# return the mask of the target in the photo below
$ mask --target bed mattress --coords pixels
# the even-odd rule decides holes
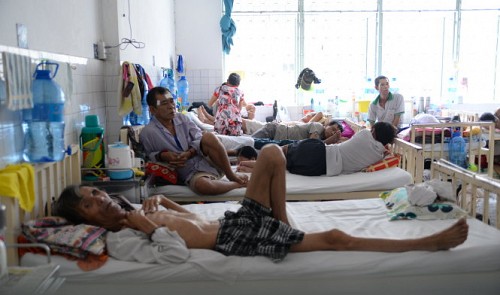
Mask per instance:
[[[362,172],[340,175],[332,177],[324,176],[319,176],[315,177],[298,175],[287,172],[286,177],[286,186],[287,196],[296,195],[326,195],[338,193],[353,192],[378,191],[384,191],[400,187],[413,182],[411,174],[401,168],[395,167],[384,169],[379,171],[366,173]],[[183,197],[191,197],[195,194],[188,187],[177,185],[168,185],[149,188],[149,195],[158,194],[164,194],[167,196],[181,201]],[[245,188],[240,188],[221,195],[218,197],[239,198],[244,196]],[[203,198],[209,200],[211,196],[202,196]]]
[[[321,251],[305,253],[290,253],[281,263],[273,263],[270,259],[262,257],[247,257],[225,256],[215,251],[195,249],[186,263],[163,265],[118,261],[111,258],[98,270],[82,272],[73,261],[69,261],[59,256],[53,257],[53,262],[61,266],[60,275],[65,277],[67,285],[98,286],[101,291],[103,284],[110,286],[130,286],[131,291],[136,286],[152,286],[158,282],[178,284],[185,282],[192,282],[189,288],[194,288],[197,283],[209,287],[209,282],[217,282],[227,287],[226,294],[233,294],[235,283],[286,281],[292,286],[297,283],[302,286],[309,280],[328,282],[335,281],[338,287],[351,284],[356,290],[356,284],[369,281],[380,281],[382,286],[395,283],[383,278],[407,278],[410,284],[424,284],[424,281],[414,282],[415,278],[423,277],[438,281],[436,285],[422,285],[422,288],[429,288],[434,291],[442,289],[451,283],[458,285],[462,282],[456,277],[474,278],[478,274],[484,274],[482,281],[486,282],[487,286],[473,286],[479,290],[486,290],[483,294],[488,294],[488,290],[499,290],[500,284],[498,277],[500,270],[500,231],[475,219],[468,219],[470,234],[465,243],[451,250],[437,252],[415,251],[403,253],[395,253],[331,251]],[[456,220],[409,220],[389,221],[383,201],[378,199],[313,202],[287,202],[287,208],[290,222],[294,226],[307,232],[321,231],[333,228],[338,228],[350,234],[363,237],[412,238],[428,235],[450,226]],[[188,209],[210,218],[219,218],[226,209],[236,210],[240,205],[229,203],[196,204],[186,205]],[[22,259],[22,264],[26,266],[44,262],[46,258],[40,255],[26,254]],[[311,290],[321,290],[321,285],[312,284]],[[391,286],[400,290],[404,290],[408,286]],[[498,279],[490,279],[489,272]],[[409,291],[404,294],[415,294]],[[241,292],[235,294],[251,294]]]

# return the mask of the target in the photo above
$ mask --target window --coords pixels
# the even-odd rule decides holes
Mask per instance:
[[[294,88],[299,72],[306,67],[311,68],[322,81],[318,88],[324,89],[326,100],[338,96],[341,100],[363,99],[367,79],[383,74],[393,79],[390,86],[398,88],[407,100],[423,96],[432,98],[432,104],[441,105],[463,102],[492,102],[500,100],[500,91],[495,91],[496,85],[500,86],[500,2],[493,0],[449,0],[435,1],[431,0],[411,1],[385,0],[325,0],[249,1],[235,0],[232,15],[237,27],[237,32],[233,38],[234,44],[229,55],[225,55],[225,73],[236,71],[243,73],[242,87],[249,102],[261,101],[271,103],[276,100],[289,105],[306,105],[310,101],[306,94]],[[457,90],[456,95],[451,95],[449,90]]]

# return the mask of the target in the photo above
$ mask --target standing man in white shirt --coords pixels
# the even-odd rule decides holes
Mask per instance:
[[[404,113],[405,109],[404,103],[404,99],[402,95],[398,93],[392,93],[389,91],[390,87],[388,78],[384,76],[380,76],[375,79],[375,89],[379,90],[379,94],[374,101],[370,103],[368,116],[368,120],[372,127],[376,121],[381,122],[386,122],[390,123],[397,128],[401,127],[400,126],[401,117]]]

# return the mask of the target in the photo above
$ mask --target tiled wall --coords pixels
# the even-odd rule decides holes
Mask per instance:
[[[71,71],[72,85],[65,85],[73,90],[71,95],[66,94],[65,111],[65,144],[78,144],[80,132],[83,126],[86,115],[93,114],[98,115],[101,125],[105,127],[105,143],[109,144],[119,140],[119,133],[123,120],[118,116],[117,109],[119,96],[120,62],[81,58],[16,48],[0,46],[0,52],[5,51],[31,56],[33,60],[33,67],[42,59],[50,59],[62,64],[67,63],[71,64]],[[23,145],[22,120],[21,112],[8,110],[3,99],[0,103],[0,168],[8,164],[21,161]],[[208,101],[215,87],[219,85],[225,80],[220,70],[189,70],[186,75],[190,85],[189,101]],[[154,85],[158,85],[162,77],[161,67],[142,65],[151,78]]]
[[[60,66],[69,64],[71,73],[66,77],[70,77],[69,82],[62,85],[63,89],[73,89],[72,93],[65,92],[66,96],[65,107],[65,145],[77,144],[81,127],[82,127],[85,115],[90,113],[97,114],[102,121],[101,124],[106,124],[106,98],[104,72],[105,64],[103,61],[28,50],[3,46],[0,46],[0,52],[5,51],[30,56],[33,62],[32,66],[33,70],[38,62],[43,59],[50,59],[60,64]],[[18,162],[22,160],[23,141],[22,120],[21,112],[8,110],[4,100],[0,104],[0,168],[8,164]]]
[[[189,99],[190,103],[195,101],[200,102],[208,102],[215,88],[223,83],[228,78],[222,76],[222,70],[217,70],[203,69],[201,70],[190,70],[186,72],[186,77],[188,81],[190,86]]]

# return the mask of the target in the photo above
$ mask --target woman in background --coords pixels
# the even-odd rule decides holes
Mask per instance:
[[[231,73],[228,78],[227,81],[220,86],[216,88],[208,103],[209,107],[213,107],[214,103],[217,102],[217,108],[215,116],[214,129],[218,134],[233,136],[238,136],[243,135],[241,109],[246,106],[243,93],[239,88],[241,77],[236,73]]]

